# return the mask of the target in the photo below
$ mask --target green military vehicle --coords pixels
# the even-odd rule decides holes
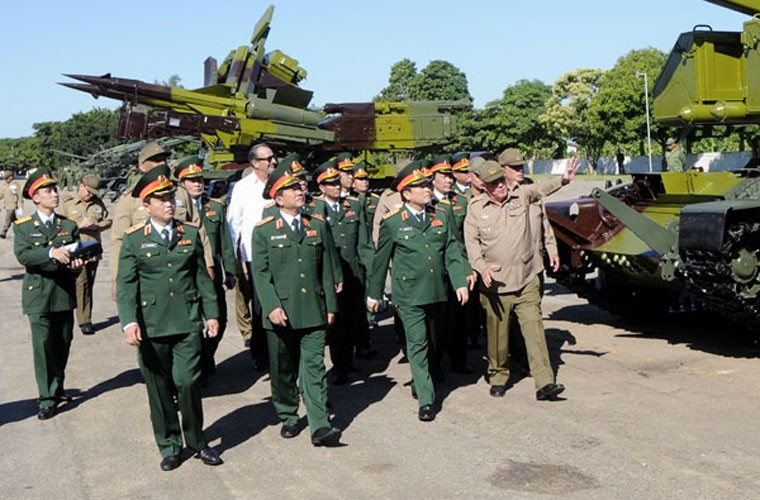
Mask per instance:
[[[456,134],[456,117],[451,113],[471,107],[470,101],[417,101],[327,104],[320,110],[309,107],[313,93],[298,86],[308,73],[296,60],[278,50],[266,52],[264,47],[270,28],[274,7],[269,6],[254,28],[250,45],[237,48],[219,65],[213,57],[204,62],[204,87],[193,90],[171,87],[111,76],[66,75],[82,83],[61,83],[65,86],[92,94],[123,101],[118,136],[145,139],[188,134],[201,137],[206,149],[208,162],[217,165],[233,163],[244,166],[249,148],[255,141],[265,141],[299,153],[310,167],[340,152],[348,151],[353,153],[386,151],[404,154],[433,151],[450,142]]]
[[[677,311],[707,308],[753,332],[760,331],[760,169],[755,156],[744,168],[729,172],[704,172],[693,170],[682,172],[633,174],[631,182],[605,190],[595,189],[588,198],[545,204],[560,247],[562,266],[556,278],[590,300],[614,312],[642,317],[642,312]],[[662,123],[683,127],[686,133],[709,130],[712,125],[760,125],[760,17],[760,0],[716,1],[711,2],[754,16],[745,23],[743,32],[716,32],[703,25],[680,35],[655,84],[653,108],[654,119]]]

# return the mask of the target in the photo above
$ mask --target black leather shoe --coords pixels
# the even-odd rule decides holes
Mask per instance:
[[[246,348],[250,348],[251,346],[251,340],[250,338],[246,338],[245,340],[244,338],[244,347]]]
[[[55,407],[51,406],[47,407],[41,407],[38,412],[37,417],[40,420],[46,420],[52,418],[55,414]]]
[[[435,418],[435,411],[432,405],[425,405],[419,408],[419,420],[424,422],[433,421]]]
[[[169,471],[173,470],[177,468],[181,465],[181,462],[179,454],[175,455],[164,457],[160,464],[161,470],[165,471]]]
[[[258,358],[254,358],[253,361],[253,367],[254,371],[261,372],[266,371],[266,362],[262,359]]]
[[[458,365],[452,366],[452,371],[456,373],[466,375],[470,375],[474,373],[474,372],[473,368],[466,364],[460,364],[462,365]]]
[[[300,432],[300,427],[296,424],[283,424],[281,428],[281,437],[286,438],[292,438],[297,436]]]
[[[218,453],[212,448],[206,447],[197,452],[194,456],[202,461],[205,465],[216,466],[222,464],[223,462]]]
[[[491,396],[496,397],[502,397],[505,395],[506,389],[506,385],[492,385],[489,392]]]
[[[562,393],[565,389],[564,385],[560,384],[551,383],[546,385],[536,392],[536,399],[540,401],[549,400],[555,400],[556,396]]]
[[[93,323],[86,322],[88,323],[83,323],[80,327],[81,333],[84,335],[93,335],[95,332],[95,330],[92,324]]]
[[[332,427],[323,427],[314,432],[311,438],[313,446],[319,446],[334,447],[340,445],[340,440],[342,433],[339,429]]]

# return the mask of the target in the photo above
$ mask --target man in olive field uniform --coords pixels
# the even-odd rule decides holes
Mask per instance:
[[[12,224],[19,217],[19,210],[22,200],[21,189],[13,179],[13,172],[10,170],[2,172],[3,179],[0,183],[0,197],[3,201],[3,206],[5,210],[5,216],[3,225],[0,231],[0,238],[6,238],[7,233]]]
[[[75,274],[82,266],[82,259],[72,258],[72,245],[79,241],[79,231],[75,222],[55,213],[59,198],[56,182],[48,168],[38,168],[29,177],[23,188],[23,197],[32,200],[36,208],[34,214],[19,218],[14,225],[14,252],[17,259],[25,268],[22,290],[22,307],[30,322],[36,382],[38,387],[38,418],[43,421],[54,416],[57,406],[67,399],[64,393],[65,371],[72,339],[73,321],[72,310],[76,307]]]
[[[538,400],[552,400],[564,390],[564,386],[557,384],[549,359],[541,313],[541,286],[537,271],[542,264],[537,262],[529,206],[573,179],[578,166],[577,159],[573,158],[567,164],[564,175],[535,185],[507,184],[502,165],[492,160],[481,163],[477,174],[484,184],[485,193],[471,200],[465,222],[465,242],[470,263],[481,277],[481,302],[487,313],[488,369],[491,396],[503,398],[509,376],[508,361],[509,317],[514,309],[525,338],[531,372],[537,389],[536,396]],[[516,164],[524,161],[516,150],[509,150],[498,158],[505,164]]]
[[[264,196],[275,200],[280,212],[262,219],[255,227],[252,240],[253,258],[251,265],[254,285],[261,303],[263,323],[268,335],[272,400],[282,424],[281,433],[282,438],[293,438],[300,433],[298,410],[300,393],[305,405],[313,446],[338,446],[342,431],[330,426],[327,408],[327,389],[324,354],[326,328],[333,323],[338,308],[332,264],[336,259],[328,256],[336,251],[329,229],[323,221],[302,212],[304,196],[297,177],[291,175],[289,166],[283,164],[272,173],[265,187]]]
[[[685,154],[682,147],[677,142],[674,138],[668,138],[666,142],[665,162],[668,172],[683,172],[685,165]]]
[[[100,180],[97,175],[90,174],[82,177],[77,186],[73,197],[67,199],[61,203],[60,214],[76,221],[82,241],[101,241],[101,233],[111,227],[112,220],[104,203],[99,196],[99,186]],[[76,291],[77,301],[76,316],[81,332],[85,335],[90,335],[95,333],[92,321],[93,289],[100,256],[96,256],[87,260],[77,276],[76,283]]]

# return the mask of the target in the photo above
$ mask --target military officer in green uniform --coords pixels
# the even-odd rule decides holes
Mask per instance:
[[[59,201],[57,183],[47,168],[38,168],[28,178],[22,192],[24,198],[32,200],[36,208],[35,213],[16,220],[14,226],[14,252],[17,259],[25,268],[22,292],[22,309],[29,319],[31,330],[36,382],[38,387],[39,420],[45,420],[54,416],[58,404],[66,399],[64,392],[65,371],[72,339],[73,321],[72,311],[76,305],[75,278],[74,272],[82,267],[82,259],[72,258],[72,245],[80,239],[76,222],[54,213]]]
[[[60,214],[76,221],[80,232],[81,241],[101,241],[101,233],[111,227],[112,220],[104,203],[99,196],[99,186],[100,180],[98,175],[90,174],[82,177],[73,196],[67,199],[61,203]],[[76,318],[81,331],[85,335],[95,334],[92,319],[93,289],[100,256],[96,256],[87,260],[77,276],[76,281],[77,304],[76,313]]]
[[[175,168],[174,173],[179,182],[181,182],[190,196],[191,203],[200,215],[210,243],[214,262],[214,275],[213,279],[219,313],[218,321],[219,327],[218,334],[214,337],[203,336],[202,344],[201,367],[201,385],[205,385],[206,380],[217,371],[214,358],[216,351],[225,331],[227,322],[227,310],[225,288],[230,289],[234,288],[236,283],[236,268],[235,257],[228,225],[226,221],[226,206],[221,200],[209,198],[205,192],[204,174],[200,159],[196,156],[190,156],[180,160]]]
[[[335,167],[340,173],[340,198],[343,199],[352,195],[354,178],[353,176],[354,164],[351,153],[346,152],[338,155],[335,159],[336,164]]]
[[[452,172],[455,179],[453,190],[457,195],[464,196],[468,201],[472,196],[470,173],[469,166],[470,166],[469,153],[465,152],[462,152],[452,155],[451,162]]]
[[[467,201],[465,197],[456,194],[453,190],[455,180],[450,162],[451,156],[444,154],[434,158],[430,170],[432,174],[431,183],[433,190],[431,204],[447,211],[454,224],[456,238],[463,243],[462,229],[467,206]],[[467,340],[468,336],[466,320],[466,311],[470,304],[459,305],[453,290],[448,286],[448,306],[446,310],[447,318],[444,337],[445,351],[448,352],[452,372],[469,375],[475,372],[467,363]],[[443,376],[440,364],[443,357],[444,349],[439,349],[433,356],[431,360],[431,373],[435,379],[442,380]],[[474,287],[476,276],[468,269],[468,283],[470,290]]]
[[[364,223],[368,238],[371,238],[374,216],[380,201],[380,195],[369,191],[370,183],[369,175],[366,164],[360,161],[355,164],[354,169],[354,177],[353,190],[363,210]],[[360,248],[360,258],[367,273],[371,270],[371,260],[374,253],[374,243],[370,240]],[[367,328],[366,335],[361,335],[358,341],[359,351],[356,355],[360,357],[366,356],[370,357],[376,355],[377,351],[370,347],[370,342],[369,331]],[[371,324],[377,327],[377,322],[373,319],[374,314],[367,312],[367,327]],[[364,280],[365,286],[369,276],[365,275]]]
[[[117,306],[125,340],[130,345],[138,347],[138,360],[146,385],[154,436],[162,456],[160,467],[165,471],[176,469],[181,463],[180,455],[184,438],[188,448],[207,465],[222,464],[219,454],[208,445],[203,432],[203,415],[199,381],[200,373],[201,339],[205,316],[208,335],[214,338],[218,333],[218,307],[213,283],[207,271],[198,227],[191,223],[182,223],[174,217],[174,188],[167,165],[159,165],[142,176],[132,191],[132,196],[141,200],[149,218],[125,231],[120,253],[117,280]],[[177,414],[177,405],[182,416],[181,426]]]
[[[274,199],[280,212],[262,219],[255,227],[252,238],[252,273],[255,289],[261,302],[263,322],[268,338],[272,400],[276,411],[282,423],[281,437],[293,438],[300,432],[298,410],[300,393],[304,400],[313,446],[337,446],[342,432],[331,426],[328,419],[326,377],[324,360],[325,330],[335,319],[337,304],[330,253],[335,253],[335,245],[325,222],[300,211],[305,199],[297,178],[290,173],[289,167],[281,163],[270,176],[264,190],[264,197]]]
[[[413,388],[419,403],[418,417],[422,421],[432,421],[435,417],[435,392],[428,365],[429,349],[435,350],[440,340],[448,295],[445,280],[449,280],[460,304],[468,301],[467,277],[469,270],[461,243],[456,239],[454,225],[448,211],[430,206],[431,199],[430,174],[425,161],[415,161],[403,168],[393,180],[391,188],[400,193],[404,203],[403,207],[387,214],[380,225],[378,242],[367,290],[367,307],[372,313],[377,309],[389,263],[393,261],[391,273],[393,298],[406,333],[407,354],[412,372]]]
[[[315,199],[316,205],[313,214],[321,215],[331,231],[339,259],[339,264],[342,274],[342,291],[338,294],[339,312],[334,324],[327,333],[333,367],[333,383],[337,385],[348,383],[348,374],[353,366],[354,351],[359,337],[366,338],[368,327],[363,305],[365,271],[360,255],[369,244],[363,217],[363,211],[358,199],[352,196],[341,198],[343,183],[337,160],[329,160],[318,167],[313,173],[322,195]],[[363,345],[360,350],[366,353],[367,346]]]

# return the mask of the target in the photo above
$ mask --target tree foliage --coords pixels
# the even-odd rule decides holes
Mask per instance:
[[[460,120],[462,149],[467,150],[484,150],[497,152],[509,147],[516,147],[529,156],[551,157],[561,139],[549,135],[543,124],[539,121],[539,117],[545,110],[545,103],[551,94],[551,87],[538,80],[521,80],[505,89],[501,99],[487,103],[483,109],[473,111]]]
[[[556,81],[552,88],[552,94],[546,102],[546,110],[539,118],[541,122],[551,134],[557,135],[577,143],[588,160],[592,168],[595,168],[605,142],[604,136],[600,133],[603,129],[602,124],[593,120],[589,111],[592,100],[599,90],[603,71],[598,69],[582,68],[565,74]]]
[[[411,82],[417,74],[416,63],[407,58],[397,62],[391,67],[389,81],[387,86],[381,90],[374,100],[377,101],[383,100],[388,101],[402,101],[409,98],[409,86]]]
[[[412,78],[408,85],[408,97],[413,100],[472,100],[468,88],[467,79],[464,73],[451,63],[440,60],[433,60],[426,67]]]
[[[118,115],[116,111],[94,107],[91,111],[83,113],[75,113],[69,120],[62,122],[49,122],[37,123],[33,125],[42,155],[39,166],[53,167],[64,162],[68,164],[69,160],[61,160],[68,155],[87,156],[101,149],[117,145],[118,141],[114,138],[118,119]]]

